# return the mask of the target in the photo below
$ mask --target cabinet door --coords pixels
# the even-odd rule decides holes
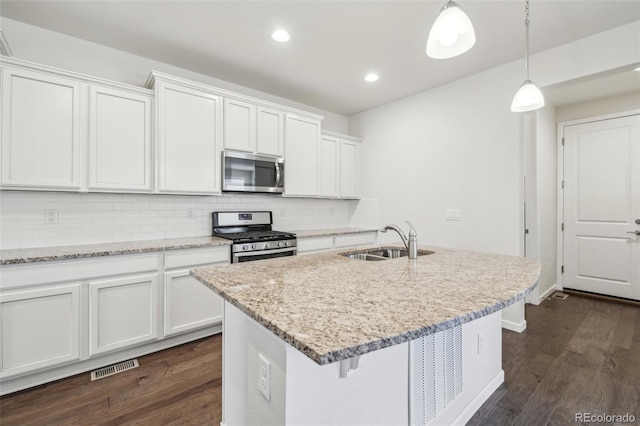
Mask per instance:
[[[90,110],[89,131],[90,153],[90,189],[151,192],[151,97],[110,89],[93,86],[90,89]]]
[[[90,356],[157,339],[157,297],[158,275],[154,274],[145,275],[90,282]]]
[[[0,295],[0,317],[2,346],[0,354],[1,376],[5,377],[58,365],[79,359],[79,340],[80,332],[79,305],[80,283],[57,287],[15,292]]]
[[[81,190],[80,149],[86,149],[86,139],[81,139],[81,92],[86,86],[71,80],[27,71],[4,68],[2,76],[2,139],[1,143],[2,163],[1,184],[6,187],[25,187],[62,190]]]
[[[285,196],[319,196],[318,156],[320,133],[320,121],[304,117],[287,114],[285,128]]]
[[[339,185],[340,143],[339,139],[325,136],[322,136],[320,143],[320,195],[324,197],[338,197],[340,193]]]
[[[209,93],[180,86],[172,83],[157,82],[157,103],[158,109],[157,122],[159,191],[173,193],[191,193],[212,194],[220,192],[220,171],[221,165],[219,144],[221,139],[222,119],[220,97]]]
[[[340,196],[343,198],[360,198],[360,184],[359,180],[360,174],[360,143],[342,140],[340,146]]]
[[[256,106],[246,102],[238,101],[233,99],[225,98],[224,101],[224,148],[249,152],[254,152],[256,144]]]
[[[260,107],[257,108],[257,138],[256,151],[258,154],[269,155],[280,157],[284,157],[284,113],[276,110]]]
[[[166,336],[191,330],[222,322],[222,298],[190,275],[189,269],[165,273],[165,314],[164,335]]]

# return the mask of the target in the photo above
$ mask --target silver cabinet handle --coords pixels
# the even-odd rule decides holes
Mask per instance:
[[[635,230],[637,231],[629,231],[626,233],[630,234],[634,234],[638,236],[640,236],[640,230]]]

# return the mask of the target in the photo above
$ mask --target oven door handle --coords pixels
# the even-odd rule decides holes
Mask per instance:
[[[233,254],[234,256],[239,257],[245,257],[249,256],[275,254],[283,253],[288,252],[297,251],[297,247],[286,247],[288,248],[276,249],[266,250],[246,252],[237,252]]]

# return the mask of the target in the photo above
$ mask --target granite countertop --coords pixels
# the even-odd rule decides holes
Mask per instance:
[[[48,261],[96,257],[114,255],[121,255],[173,250],[226,245],[230,245],[231,241],[216,237],[200,237],[179,238],[156,240],[149,240],[78,245],[8,249],[0,250],[0,265],[19,264]],[[374,229],[344,228],[336,228],[332,229],[292,231],[300,238],[304,238],[373,232],[378,232]]]
[[[330,236],[342,235],[378,232],[378,229],[347,228],[320,229],[314,230],[306,230],[290,231],[296,234],[297,238],[308,238]]]
[[[363,354],[437,332],[500,310],[524,297],[535,288],[540,272],[540,262],[524,258],[433,247],[420,247],[435,252],[413,260],[403,258],[374,261],[353,260],[338,254],[345,250],[196,269],[192,270],[192,275],[256,321],[321,365]]]
[[[216,246],[225,245],[230,245],[232,241],[216,237],[192,237],[190,238],[182,238],[155,240],[120,242],[48,247],[0,250],[0,265],[17,264],[85,258],[115,255],[121,255],[173,250]]]

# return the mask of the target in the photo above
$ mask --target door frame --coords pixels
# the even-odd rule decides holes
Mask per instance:
[[[636,115],[640,115],[640,109],[635,109],[609,114],[589,117],[561,122],[557,124],[557,201],[557,228],[556,232],[557,238],[557,282],[556,286],[558,290],[564,290],[564,277],[563,273],[564,259],[564,234],[562,228],[564,217],[564,190],[563,186],[564,176],[564,148],[563,141],[564,129],[569,126],[626,117]]]

